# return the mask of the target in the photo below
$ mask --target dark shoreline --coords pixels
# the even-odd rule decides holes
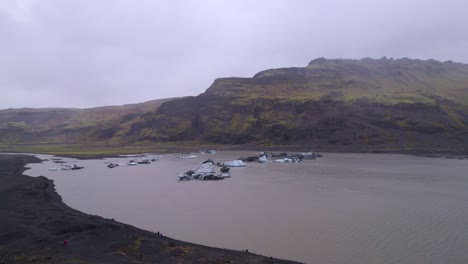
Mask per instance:
[[[381,154],[402,155],[406,155],[420,157],[434,158],[451,159],[464,160],[468,160],[468,154],[464,153],[455,154],[453,153],[413,153],[391,152],[378,152],[380,151],[372,152],[349,152],[319,151],[319,153],[335,153],[358,154]],[[115,158],[122,158],[122,155],[116,155],[98,154],[94,155],[88,154],[84,155],[78,154],[64,154],[42,153],[33,153],[36,154],[53,155],[59,158],[59,157],[72,158],[80,160],[96,159]],[[264,151],[268,151],[280,153],[286,152],[291,153],[295,153],[306,152],[308,151],[297,150],[293,150],[285,151],[287,150],[269,149],[264,149],[260,150],[258,148],[254,149],[224,149],[221,151],[258,151],[256,152]],[[197,151],[192,151],[188,150],[186,151],[182,151],[179,153],[197,153]],[[161,153],[153,153],[156,155],[172,154],[163,152]],[[31,152],[26,154],[32,154]]]
[[[363,153],[376,154],[397,154],[417,156],[457,159],[468,159],[468,150],[462,146],[458,149],[436,148],[423,149],[407,148],[392,148],[389,146],[374,147],[365,145],[359,145],[345,146],[312,144],[294,145],[276,145],[246,144],[233,145],[219,144],[211,144],[204,142],[173,142],[159,143],[149,142],[125,145],[99,143],[93,144],[88,144],[68,143],[64,142],[55,144],[48,143],[36,144],[12,144],[0,145],[0,153],[8,153],[43,154],[54,155],[79,159],[99,159],[117,157],[121,155],[130,154],[152,153],[157,154],[180,153],[186,153],[195,152],[212,149],[222,151],[258,151],[281,152],[308,152],[310,151],[328,153],[352,153],[359,154]]]
[[[261,256],[246,252],[215,248],[179,241],[108,219],[83,213],[73,209],[64,204],[60,196],[55,191],[53,182],[44,177],[32,177],[21,174],[26,170],[25,165],[29,163],[41,162],[37,157],[25,155],[0,154],[0,263],[4,264],[17,263],[272,263],[298,263],[293,261],[280,260]],[[65,239],[69,240],[69,246],[61,247],[59,243]]]

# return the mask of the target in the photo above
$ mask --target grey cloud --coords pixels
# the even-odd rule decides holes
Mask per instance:
[[[140,102],[160,98],[198,94],[204,91],[216,77],[251,76],[264,69],[280,67],[302,66],[315,57],[345,58],[378,57],[407,57],[468,62],[468,37],[466,33],[468,4],[463,1],[434,1],[411,0],[378,1],[374,0],[340,1],[271,0],[257,1],[98,1],[25,0],[0,2],[0,92],[0,109],[11,107],[83,107]]]

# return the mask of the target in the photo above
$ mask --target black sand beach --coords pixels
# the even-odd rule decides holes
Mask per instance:
[[[22,175],[25,163],[40,162],[36,157],[24,155],[0,155],[0,264],[21,263],[297,263],[288,261],[274,259],[240,251],[213,248],[179,241],[108,219],[97,216],[88,215],[73,209],[64,204],[61,198],[55,191],[53,182],[44,177],[31,177]],[[68,244],[65,248],[61,245],[62,240],[67,240]]]

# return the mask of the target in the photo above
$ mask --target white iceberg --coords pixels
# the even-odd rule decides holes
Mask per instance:
[[[227,161],[221,164],[224,166],[229,167],[246,167],[246,164],[241,160],[233,160],[231,161]]]
[[[195,155],[190,155],[188,156],[181,156],[178,158],[183,159],[194,159],[198,157]]]
[[[178,177],[180,181],[197,180],[219,180],[224,179],[230,177],[229,168],[222,168],[220,172],[221,173],[216,174],[215,169],[214,163],[210,160],[203,162],[198,168],[197,168],[192,171],[188,171],[185,173],[180,173],[179,172]]]
[[[258,162],[263,163],[269,162],[268,161],[268,160],[266,156],[267,155],[263,155],[258,158]]]

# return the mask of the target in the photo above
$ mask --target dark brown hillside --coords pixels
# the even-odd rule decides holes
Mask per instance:
[[[290,145],[333,151],[366,151],[409,152],[466,152],[468,148],[468,65],[449,61],[398,59],[373,59],[367,58],[359,60],[319,58],[311,61],[306,67],[272,69],[260,72],[251,78],[219,78],[200,96],[150,101],[145,103],[113,107],[103,107],[88,109],[16,109],[0,111],[0,143],[98,143],[119,146],[148,141],[157,142],[197,141],[201,143],[240,144],[255,144],[267,147]]]
[[[162,103],[173,99],[160,99],[137,104],[131,104],[119,106],[109,106],[84,109],[53,108],[43,109],[32,109],[28,108],[20,109],[12,109],[0,110],[0,143],[20,143],[43,142],[47,143],[60,142],[84,142],[107,141],[112,139],[119,140],[119,133],[125,133],[130,125],[140,120],[140,116],[150,112],[154,112]]]
[[[402,59],[396,60],[383,58],[379,60],[368,59],[356,60],[333,60],[321,59],[313,60],[307,67],[266,70],[257,74],[252,78],[235,78],[217,79],[206,92],[198,96],[179,99],[162,104],[155,114],[146,116],[143,122],[134,124],[126,137],[131,140],[175,141],[194,140],[228,144],[238,144],[253,143],[265,145],[281,145],[298,144],[332,150],[363,151],[420,151],[424,152],[467,151],[468,141],[468,65],[458,63]]]

